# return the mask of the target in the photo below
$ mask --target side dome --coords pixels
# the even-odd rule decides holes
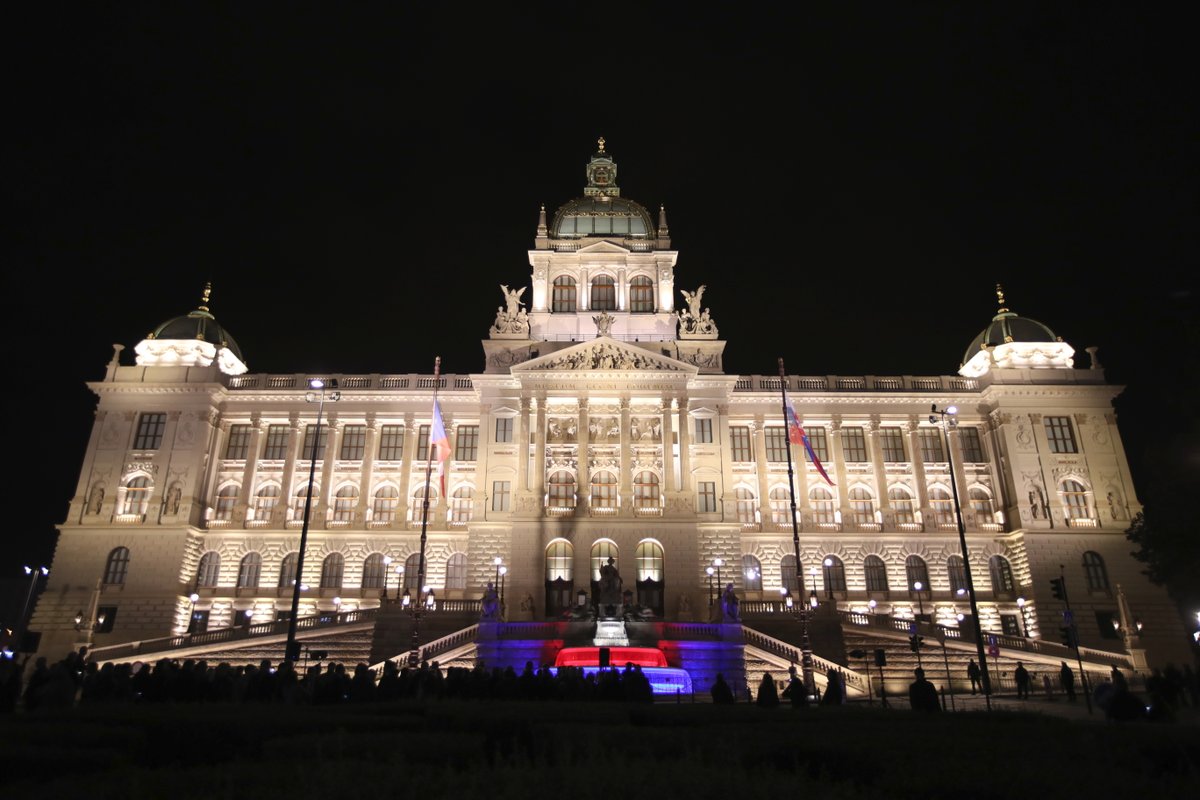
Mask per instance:
[[[211,284],[205,286],[202,301],[198,308],[185,315],[172,318],[159,325],[135,347],[136,364],[146,366],[210,366],[215,360],[222,373],[233,375],[243,374],[248,370],[240,348],[229,332],[220,325],[207,306],[211,293]]]
[[[999,303],[998,311],[991,321],[975,338],[963,356],[959,371],[964,377],[979,377],[994,368],[1073,368],[1073,349],[1042,322],[1016,314],[1005,306],[1002,286],[997,283],[996,290]]]

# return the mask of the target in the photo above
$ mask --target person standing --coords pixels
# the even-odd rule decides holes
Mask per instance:
[[[1027,700],[1029,697],[1031,679],[1028,672],[1021,662],[1018,663],[1014,673],[1016,684],[1018,699]]]
[[[936,712],[941,710],[937,691],[933,684],[925,678],[924,670],[919,667],[914,670],[916,680],[909,686],[910,708],[915,711],[923,711]]]
[[[980,687],[981,675],[981,671],[974,659],[971,659],[967,668],[968,677],[971,685],[971,694],[977,694]]]
[[[1073,702],[1077,699],[1074,684],[1075,680],[1074,673],[1064,660],[1062,661],[1060,671],[1060,682],[1065,693],[1069,701]]]

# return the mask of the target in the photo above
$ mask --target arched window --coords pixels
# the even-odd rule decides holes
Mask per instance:
[[[972,510],[978,524],[988,524],[993,523],[995,518],[993,508],[992,499],[985,489],[976,487],[969,490],[969,499]]]
[[[885,562],[878,555],[868,555],[864,561],[864,568],[867,592],[887,592],[889,588]]]
[[[455,490],[451,503],[451,521],[457,523],[467,523],[472,519],[473,513],[473,488],[469,486],[462,486]]]
[[[292,511],[294,519],[302,519],[304,515],[309,491],[309,484],[306,482],[299,485],[296,489],[292,499]],[[312,488],[312,496],[310,508],[315,507],[318,501],[319,491],[319,487],[315,485]]]
[[[394,522],[399,502],[399,491],[397,487],[390,485],[384,485],[377,489],[374,496],[372,511],[372,520],[378,522]]]
[[[240,491],[240,487],[235,484],[230,484],[219,490],[214,511],[214,518],[218,520],[232,520],[236,504]]]
[[[120,585],[125,584],[130,556],[130,551],[125,547],[117,547],[111,551],[107,558],[104,575],[104,583],[108,585]]]
[[[617,508],[617,481],[616,476],[612,471],[602,470],[592,474],[591,485],[591,507],[596,508]]]
[[[255,497],[254,516],[255,520],[264,521],[269,520],[278,503],[280,495],[280,486],[273,484],[259,485],[258,493]]]
[[[558,540],[551,543],[546,550],[546,579],[549,582],[558,580],[573,581],[573,548],[570,543],[563,540]]]
[[[654,284],[651,278],[644,276],[637,276],[630,282],[630,311],[636,313],[651,313],[655,311],[654,294]]]
[[[966,574],[964,562],[961,556],[957,555],[950,555],[947,560],[947,567],[951,592],[956,596],[964,595],[968,590]]]
[[[770,490],[769,501],[772,523],[776,525],[785,526],[792,526],[791,507],[791,501],[789,492],[786,488],[778,486]]]
[[[420,522],[424,513],[424,503],[426,495],[426,487],[422,485],[414,491],[411,499],[410,518],[413,522]],[[433,521],[436,517],[435,510],[438,504],[439,495],[437,487],[430,485],[428,489],[429,508],[428,519]]]
[[[454,553],[448,558],[445,585],[446,589],[462,590],[466,589],[467,583],[467,571],[468,563],[466,554],[462,553]]]
[[[240,563],[237,584],[238,588],[257,589],[259,585],[262,561],[262,556],[257,552],[250,552],[243,557]]]
[[[743,573],[745,590],[758,592],[762,591],[762,580],[761,563],[758,558],[750,554],[744,554],[742,560]]]
[[[1083,554],[1082,563],[1089,592],[1108,594],[1110,590],[1109,582],[1105,565],[1103,558],[1097,553],[1093,551],[1088,551]]]
[[[1093,515],[1089,504],[1085,487],[1077,481],[1069,479],[1062,482],[1061,487],[1065,512],[1067,519],[1091,519]]]
[[[321,578],[320,587],[324,589],[339,589],[342,587],[344,570],[344,557],[339,553],[332,553],[325,558],[322,564]]]
[[[873,524],[875,520],[874,511],[874,500],[870,491],[861,487],[856,487],[850,490],[849,496],[850,508],[855,523],[859,525]]]
[[[547,502],[550,507],[563,508],[573,508],[575,504],[575,476],[565,470],[558,470],[551,474],[548,483],[548,497]]]
[[[364,561],[361,589],[383,589],[385,586],[387,566],[382,553],[372,553]]]
[[[609,540],[599,540],[592,545],[590,556],[592,579],[593,583],[598,582],[601,576],[601,569],[610,557],[614,560],[614,565],[619,569],[619,551],[615,543]]]
[[[830,555],[823,558],[823,575],[826,592],[847,592],[844,564],[838,556]]]
[[[348,485],[340,488],[336,493],[334,501],[334,520],[339,521],[352,521],[358,501],[359,493],[358,488],[354,486]]]
[[[145,515],[152,487],[149,477],[138,476],[129,480],[125,485],[125,491],[121,507],[120,514]]]
[[[781,579],[783,588],[787,589],[796,600],[800,599],[801,587],[799,580],[796,557],[790,554],[782,556],[781,565]]]
[[[419,583],[419,575],[421,555],[419,551],[411,554],[405,561],[404,582],[404,589],[408,590],[413,593],[418,593],[420,588]],[[426,562],[426,572],[428,572],[428,562]],[[426,574],[426,581],[429,579]]]
[[[834,498],[830,491],[823,487],[815,487],[810,492],[810,504],[812,508],[814,521],[819,524],[833,524],[836,520],[836,511]]]
[[[576,281],[572,277],[563,275],[555,278],[553,282],[552,293],[552,312],[573,312],[577,311]]]
[[[756,510],[755,495],[750,489],[743,487],[738,487],[735,492],[737,513],[737,520],[744,525],[756,523]]]
[[[925,561],[921,557],[914,555],[909,555],[906,560],[906,571],[907,587],[910,592],[920,591],[924,593],[930,591],[930,586],[927,565]],[[917,589],[917,583],[920,583],[920,590]]]
[[[896,523],[902,525],[915,523],[915,516],[913,496],[906,487],[894,486],[888,490],[889,505],[895,515]]]
[[[605,275],[599,275],[591,280],[591,296],[590,309],[607,311],[616,310],[616,287],[613,277]]]
[[[278,587],[281,588],[290,588],[295,584],[297,576],[296,577],[298,558],[298,553],[289,553],[282,559]]]
[[[660,507],[659,478],[655,473],[648,471],[641,471],[634,478],[634,501],[637,508],[655,508]]]
[[[203,555],[199,563],[197,574],[197,586],[201,588],[212,588],[217,586],[218,582],[220,566],[220,557],[218,553],[214,551],[209,551]]]
[[[929,492],[929,503],[936,525],[950,525],[955,523],[955,517],[952,498],[949,492],[941,487],[932,487]]]
[[[635,551],[636,569],[636,580],[640,582],[645,581],[654,581],[661,582],[664,578],[664,558],[662,546],[653,541],[644,541],[639,543]]]
[[[989,569],[993,593],[1004,596],[1013,596],[1015,592],[1015,584],[1010,564],[1007,559],[999,555],[993,555],[989,560]]]

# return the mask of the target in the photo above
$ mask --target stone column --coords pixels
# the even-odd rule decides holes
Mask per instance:
[[[1048,475],[1045,465],[1046,459],[1051,453],[1042,414],[1036,413],[1030,413],[1029,418],[1039,458],[1040,471],[1046,497],[1046,503],[1050,506],[1049,526],[1054,527],[1058,524],[1063,524],[1066,517],[1060,493],[1053,474]]]
[[[529,489],[528,477],[529,469],[529,447],[530,409],[531,399],[523,396],[520,401],[520,413],[518,417],[516,426],[518,471],[517,478],[517,488],[519,492]]]
[[[547,406],[546,399],[543,395],[537,398],[535,438],[535,461],[533,478],[534,482],[533,488],[536,494],[540,514],[545,504],[546,462],[546,410]]]
[[[251,423],[252,429],[244,466],[239,496],[234,508],[233,519],[239,526],[243,526],[248,517],[248,511],[254,495],[257,464],[261,447],[261,441],[266,427],[262,421],[261,414],[252,414]]]
[[[692,490],[692,485],[690,471],[690,420],[688,412],[688,400],[685,396],[673,400],[672,404],[677,413],[678,422],[680,455],[680,484],[678,488],[680,492],[687,492]]]
[[[355,511],[355,522],[365,522],[368,517],[368,510],[371,506],[373,471],[377,447],[378,427],[376,415],[369,412],[366,416],[366,429],[365,446],[360,477],[360,490],[358,506]]]
[[[298,458],[299,450],[303,445],[303,428],[300,423],[299,414],[293,413],[289,417],[289,435],[284,465],[281,489],[281,501],[277,506],[278,515],[273,515],[272,526],[279,527],[275,524],[289,518],[289,511],[293,505],[293,498],[296,487],[295,475]]]
[[[960,436],[957,427],[950,428],[947,444],[948,455],[951,459],[958,495],[955,500],[962,514],[965,528],[972,529],[976,528],[973,509],[969,502],[969,489],[965,476]]]
[[[587,514],[587,504],[585,499],[588,495],[589,438],[588,419],[588,398],[580,398],[578,402],[577,429],[577,437],[576,501],[575,510],[576,515]]]
[[[867,427],[867,432],[874,476],[878,495],[878,507],[882,521],[889,529],[895,525],[890,510],[886,469],[886,464],[880,440],[880,417],[872,416]]]
[[[415,453],[417,441],[418,428],[415,422],[415,414],[407,413],[404,417],[401,459],[400,500],[401,518],[406,519],[412,506],[413,488],[411,484],[412,476],[412,467],[415,460]]]
[[[332,484],[335,473],[335,466],[341,439],[342,425],[335,415],[330,414],[327,422],[322,424],[328,429],[325,451],[320,470],[318,480],[321,484],[321,490],[319,495],[314,497],[310,522],[319,521],[323,524],[328,521],[333,489]]]
[[[921,450],[919,436],[920,418],[913,414],[904,425],[904,430],[906,435],[917,494],[915,506],[920,510],[923,523],[931,513],[928,496],[927,480]]]
[[[848,504],[849,487],[847,485],[847,475],[842,440],[842,419],[840,415],[834,415],[831,421],[830,431],[831,453],[833,458],[838,492],[838,507],[841,513],[843,527],[847,518],[851,516]]]
[[[769,492],[767,452],[765,442],[765,420],[763,415],[757,415],[751,426],[756,464],[756,491],[760,518],[770,519],[769,502],[766,496]]]
[[[663,459],[663,492],[669,495],[677,490],[674,474],[674,463],[672,421],[672,400],[668,397],[664,397],[660,406],[661,426],[661,440]]]
[[[620,473],[619,484],[620,512],[622,516],[632,515],[633,502],[632,491],[632,477],[631,473],[632,463],[631,435],[630,431],[631,419],[630,398],[624,395],[620,400],[620,417],[621,421],[620,448]]]

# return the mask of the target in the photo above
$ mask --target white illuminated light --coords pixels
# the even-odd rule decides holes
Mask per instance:
[[[192,593],[189,598],[192,603],[193,603],[197,602],[200,598],[198,594],[196,593]]]
[[[952,405],[946,408],[945,413],[950,415],[956,415],[958,410],[956,406]]]
[[[823,563],[825,567],[831,567],[833,566],[833,562],[831,558],[826,558]]]
[[[913,585],[915,590],[919,592],[923,590],[924,587],[922,581],[916,581]]]
[[[325,385],[323,380],[319,379],[312,379],[309,383],[310,388],[315,389],[322,389]]]

